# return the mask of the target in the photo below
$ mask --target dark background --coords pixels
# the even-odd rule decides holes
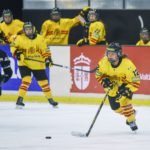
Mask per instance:
[[[22,12],[23,4],[23,0],[0,0],[0,17],[2,13],[3,8],[4,9],[11,9],[13,13],[15,19],[16,18],[22,19]]]
[[[150,10],[98,10],[99,15],[101,20],[104,22],[106,29],[107,34],[106,38],[108,42],[117,41],[123,44],[135,45],[135,44],[139,39],[139,32],[141,28],[140,22],[138,18],[139,15],[141,15],[143,19],[145,27],[150,28]],[[24,21],[32,21],[33,23],[36,27],[38,31],[40,31],[42,23],[47,19],[49,19],[50,11],[51,10],[23,10],[23,4],[22,0],[2,0],[1,3],[0,10],[2,13],[2,10],[7,8],[11,9],[14,15],[14,18],[22,19]],[[69,38],[69,43],[71,44],[75,44],[81,37],[82,39],[82,30],[83,32],[82,26],[77,26],[72,29]],[[76,16],[81,11],[79,10],[62,10],[62,17],[67,18],[72,18]]]
[[[141,15],[143,19],[145,27],[150,28],[150,11],[148,10],[98,10],[98,11],[101,21],[102,19],[105,25],[107,34],[106,38],[108,42],[117,41],[123,44],[135,44],[139,38],[139,32],[141,28],[141,26],[138,16]],[[50,10],[23,10],[23,18],[26,20],[31,20],[36,26],[40,32],[41,26],[44,20],[48,19],[50,12]],[[70,39],[69,43],[72,44],[76,43],[77,40],[81,38],[82,38],[82,28],[81,26],[77,26],[72,29],[70,35]],[[77,15],[80,11],[81,10],[62,10],[62,17],[72,18]]]

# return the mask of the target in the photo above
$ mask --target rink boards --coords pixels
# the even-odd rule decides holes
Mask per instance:
[[[75,70],[71,70],[59,67],[52,66],[51,70],[47,69],[47,73],[52,92],[55,99],[61,102],[68,103],[86,103],[99,104],[100,100],[104,97],[104,93],[102,88],[97,82],[95,78],[95,73],[89,73],[79,72]],[[52,52],[52,58],[55,64],[59,64],[70,67],[82,69],[86,70],[90,70],[97,66],[98,61],[104,56],[105,52],[105,46],[85,46],[81,47],[71,46],[51,46],[50,48]],[[150,67],[149,69],[150,63],[149,57],[150,55],[150,48],[148,47],[124,46],[123,47],[123,52],[127,54],[131,59],[137,67],[140,73],[141,81],[141,85],[139,90],[134,97],[134,103],[138,105],[150,105]],[[18,69],[16,60],[12,57],[9,51],[9,46],[2,47],[8,54],[11,61],[11,66],[13,69],[13,75],[9,82],[3,85],[3,96],[0,97],[1,100],[6,101],[12,101],[16,100],[17,96],[17,92],[21,83],[21,81]],[[28,94],[24,100],[30,101],[41,102],[46,102],[46,100],[41,92],[41,90],[34,79],[29,89]]]

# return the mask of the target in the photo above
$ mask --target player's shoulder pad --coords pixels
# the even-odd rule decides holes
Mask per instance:
[[[99,62],[99,64],[107,64],[108,63],[108,59],[107,56],[104,56]]]
[[[61,17],[60,22],[64,22],[65,23],[69,22],[73,19],[75,18],[62,18]]]
[[[126,64],[124,65],[128,67],[135,68],[135,66],[133,62],[128,58],[123,58],[123,63]]]
[[[14,19],[13,22],[18,23],[22,23],[24,22],[18,19]]]
[[[97,21],[93,23],[90,25],[96,28],[103,27],[104,27],[104,26],[103,22],[99,21]]]
[[[43,36],[42,35],[37,33],[37,38],[39,38],[43,39]]]
[[[53,23],[52,22],[52,21],[48,19],[49,20],[45,20],[43,23],[44,25],[49,24]]]

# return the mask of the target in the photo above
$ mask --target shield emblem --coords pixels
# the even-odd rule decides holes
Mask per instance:
[[[75,84],[78,89],[83,90],[87,88],[90,82],[90,74],[86,72],[74,70],[74,80]],[[90,70],[90,67],[88,66],[78,66],[80,65],[74,67],[75,69],[79,69]]]

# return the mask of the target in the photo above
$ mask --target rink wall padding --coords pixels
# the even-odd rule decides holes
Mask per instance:
[[[54,98],[57,102],[61,103],[70,104],[95,104],[99,105],[103,99],[104,98],[96,98],[86,97],[88,98],[82,97],[58,97],[54,96]],[[43,96],[38,96],[32,95],[34,96],[25,96],[24,101],[26,103],[34,102],[37,103],[37,102],[40,103],[48,103],[47,99]],[[17,99],[17,95],[9,95],[3,94],[0,98],[0,102],[14,102],[15,105]],[[139,106],[150,106],[150,100],[140,99],[133,99],[132,101],[134,105]],[[109,104],[108,100],[106,100],[105,104],[107,105]]]
[[[95,78],[95,74],[93,73],[90,74],[78,72],[77,71],[53,66],[48,72],[48,76],[51,89],[54,97],[58,102],[67,103],[76,103],[99,104],[104,96],[104,92],[101,86],[97,82]],[[84,69],[91,69],[97,66],[98,61],[104,56],[105,46],[85,46],[81,47],[73,46],[51,46],[50,48],[52,52],[52,58],[55,63],[70,67]],[[133,61],[140,73],[141,81],[141,85],[139,90],[133,100],[136,105],[150,105],[150,64],[150,58],[149,60],[150,52],[150,47],[123,46],[123,52],[127,54]],[[0,97],[0,101],[16,101],[19,87],[20,79],[19,71],[15,70],[16,72],[8,82],[2,86],[3,92],[2,90],[3,95]],[[35,80],[31,85],[33,89],[30,88],[26,97],[25,96],[25,101],[34,102],[47,102],[46,98],[41,93],[41,89],[33,84],[37,84]],[[14,61],[10,61],[13,68],[17,68],[17,65],[13,59],[11,55],[9,55],[9,58]],[[4,50],[9,54],[9,48],[5,46]]]

